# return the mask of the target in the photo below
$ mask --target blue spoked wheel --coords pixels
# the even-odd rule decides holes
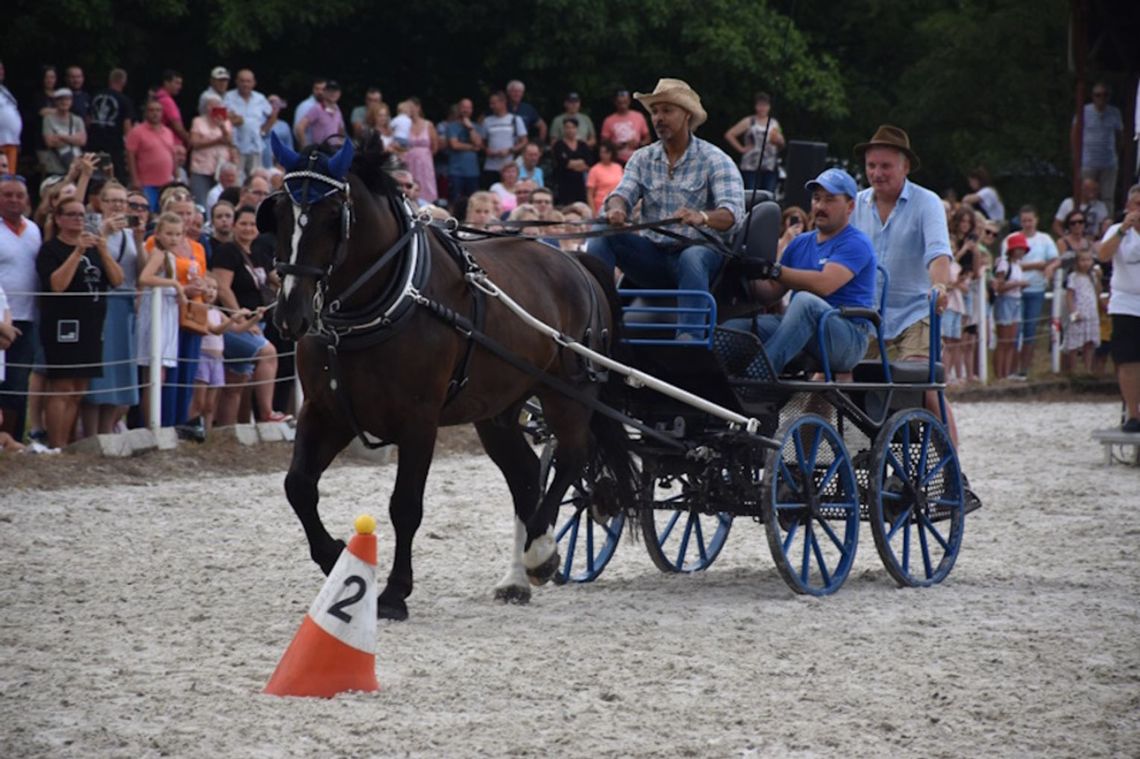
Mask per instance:
[[[958,456],[945,428],[928,410],[915,408],[898,411],[888,419],[874,441],[869,470],[869,518],[876,547],[889,574],[902,586],[929,586],[942,581],[951,571],[960,549],[964,525],[964,493]]]
[[[613,556],[625,523],[625,512],[619,510],[612,516],[602,512],[612,510],[600,507],[598,496],[604,499],[614,496],[611,476],[599,464],[591,463],[568,489],[561,500],[555,524],[555,536],[562,562],[553,579],[556,584],[591,582],[599,576]],[[553,462],[556,443],[550,439],[544,447],[540,460],[540,479],[544,493],[553,478]]]
[[[782,577],[796,593],[821,596],[835,592],[848,576],[856,553],[860,523],[858,491],[852,462],[841,436],[831,424],[815,414],[807,414],[786,422],[775,436],[781,447],[769,451],[765,461],[762,499],[767,538],[773,558]]]
[[[731,514],[711,512],[704,497],[705,489],[688,474],[655,477],[647,463],[643,484],[647,494],[639,510],[639,519],[647,551],[655,566],[663,572],[686,573],[706,570],[715,560],[721,551],[731,527],[733,518]]]

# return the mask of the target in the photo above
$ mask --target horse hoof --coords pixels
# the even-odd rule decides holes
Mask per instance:
[[[549,581],[556,575],[560,564],[560,556],[556,551],[545,561],[535,568],[526,570],[530,583],[535,586],[539,586],[543,585]]]
[[[495,600],[505,603],[520,605],[528,604],[532,596],[529,588],[522,586],[511,585],[496,588],[494,594]]]
[[[377,617],[379,620],[400,621],[406,621],[409,617],[407,606],[402,602],[395,604],[378,600],[377,609]]]
[[[339,559],[342,552],[346,547],[346,543],[342,540],[338,539],[333,542],[335,550],[322,554],[320,558],[314,557],[325,576],[329,575]]]

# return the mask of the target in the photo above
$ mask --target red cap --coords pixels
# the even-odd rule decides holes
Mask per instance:
[[[1006,238],[1006,250],[1009,251],[1020,249],[1028,251],[1030,248],[1028,241],[1025,235],[1021,233],[1013,233]]]

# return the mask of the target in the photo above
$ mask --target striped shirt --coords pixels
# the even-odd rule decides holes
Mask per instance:
[[[1122,113],[1112,105],[1106,106],[1103,112],[1097,110],[1093,104],[1085,104],[1083,117],[1084,123],[1082,141],[1082,168],[1091,169],[1102,169],[1117,167],[1117,133],[1123,130]]]
[[[607,196],[606,201],[615,196],[625,200],[627,214],[640,199],[643,204],[641,214],[643,220],[650,221],[672,218],[681,208],[708,211],[724,208],[732,213],[734,220],[733,228],[719,234],[727,239],[738,229],[744,214],[744,191],[741,176],[732,160],[716,146],[692,135],[688,148],[670,170],[663,142],[659,141],[636,151],[627,162],[621,181],[615,190]],[[671,229],[676,233],[698,240],[704,240],[696,228],[684,225]],[[650,230],[646,236],[659,243],[672,243],[673,239]]]

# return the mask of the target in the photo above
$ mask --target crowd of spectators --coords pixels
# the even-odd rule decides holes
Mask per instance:
[[[652,141],[649,125],[624,88],[612,93],[612,110],[595,124],[577,92],[565,93],[561,111],[548,121],[526,100],[526,87],[516,80],[491,93],[479,109],[471,97],[461,97],[435,122],[414,96],[390,106],[379,87],[370,87],[344,119],[338,82],[316,77],[308,96],[292,109],[279,94],[262,94],[253,70],[213,67],[200,94],[183,93],[184,75],[168,69],[138,104],[128,95],[129,73],[117,67],[108,73],[105,87],[89,92],[81,67],[45,67],[33,102],[19,104],[4,84],[0,63],[0,348],[8,349],[0,364],[0,429],[42,448],[57,449],[79,436],[147,423],[151,322],[151,287],[161,292],[162,422],[200,440],[212,424],[284,419],[292,409],[292,347],[263,316],[279,285],[272,264],[272,241],[257,233],[255,207],[283,182],[268,145],[271,133],[288,148],[353,139],[361,146],[378,143],[399,158],[394,178],[412,202],[486,229],[502,219],[543,222],[523,231],[551,235],[550,244],[572,250],[583,245],[555,234],[595,220],[634,151]],[[1140,219],[1113,226],[1114,191],[1123,121],[1100,84],[1083,118],[1084,180],[1080,197],[1062,200],[1045,231],[1034,208],[1024,205],[1011,220],[984,167],[969,172],[969,194],[946,202],[957,281],[943,325],[950,381],[972,381],[977,375],[978,329],[974,304],[985,282],[995,324],[997,377],[1024,377],[1031,371],[1046,291],[1056,268],[1066,271],[1065,365],[1103,371],[1112,257],[1103,255],[1103,242],[1121,231],[1135,235]],[[722,135],[737,154],[745,186],[775,191],[785,136],[766,93],[756,93],[750,112]],[[804,210],[788,207],[780,247],[811,225]]]

